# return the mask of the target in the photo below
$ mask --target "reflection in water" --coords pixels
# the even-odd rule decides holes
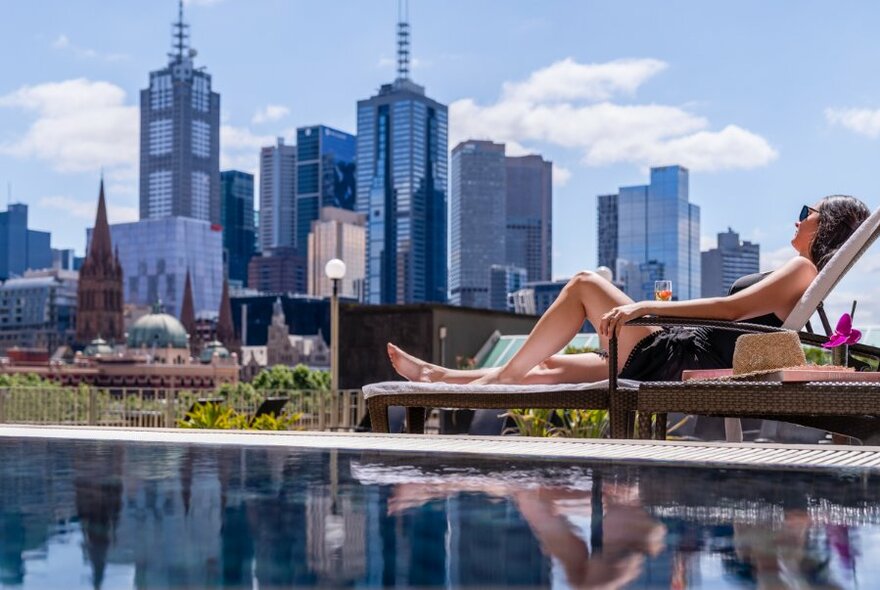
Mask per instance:
[[[278,449],[0,440],[0,585],[22,587],[124,587],[147,588],[337,586],[535,586],[620,588],[749,587],[846,588],[879,578],[880,503],[876,476],[749,472],[490,460],[463,457],[399,455]],[[70,540],[82,538],[77,559],[70,559]]]

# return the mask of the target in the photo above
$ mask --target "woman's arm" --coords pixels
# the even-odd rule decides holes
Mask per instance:
[[[616,307],[604,315],[598,330],[601,335],[608,337],[612,332],[630,320],[647,315],[655,315],[672,317],[738,320],[774,313],[783,318],[788,315],[817,274],[816,266],[806,258],[799,256],[794,258],[759,282],[733,295],[674,302],[652,301],[643,301]]]

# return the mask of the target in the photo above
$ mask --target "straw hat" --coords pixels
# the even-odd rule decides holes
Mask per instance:
[[[775,372],[784,369],[817,369],[816,365],[808,364],[797,333],[793,331],[788,330],[782,332],[751,334],[743,334],[737,338],[734,350],[732,376],[710,377],[709,380],[739,380]],[[827,369],[832,367],[821,367]]]

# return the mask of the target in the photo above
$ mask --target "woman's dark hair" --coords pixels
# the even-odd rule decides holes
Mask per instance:
[[[870,211],[864,203],[854,197],[842,195],[832,195],[824,198],[820,201],[818,209],[819,215],[818,228],[813,238],[810,248],[810,257],[817,268],[821,270],[864,220],[870,215]]]

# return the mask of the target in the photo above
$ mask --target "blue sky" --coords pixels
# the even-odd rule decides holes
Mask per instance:
[[[784,260],[798,207],[829,193],[854,193],[874,208],[880,204],[876,164],[880,150],[880,50],[874,25],[880,18],[877,3],[643,1],[411,0],[413,78],[434,98],[449,105],[453,138],[476,137],[507,141],[512,152],[537,151],[555,163],[554,276],[563,277],[595,265],[595,195],[615,191],[619,185],[646,183],[648,166],[681,163],[691,168],[691,200],[701,206],[704,243],[729,226],[761,244],[765,266]],[[53,231],[53,246],[83,248],[85,227],[92,222],[100,167],[106,170],[111,221],[133,220],[137,209],[137,103],[150,71],[165,64],[176,7],[174,0],[64,1],[37,0],[4,5],[7,26],[0,37],[3,72],[0,87],[0,186],[12,185],[13,199],[31,204],[33,227]],[[396,0],[283,1],[279,0],[200,0],[185,6],[199,65],[207,67],[221,96],[223,167],[256,168],[259,147],[301,125],[322,123],[355,132],[355,104],[393,77]],[[842,284],[835,298],[842,312],[846,298],[879,299],[880,257],[864,261],[858,278]],[[880,308],[865,303],[862,320],[880,322]]]

